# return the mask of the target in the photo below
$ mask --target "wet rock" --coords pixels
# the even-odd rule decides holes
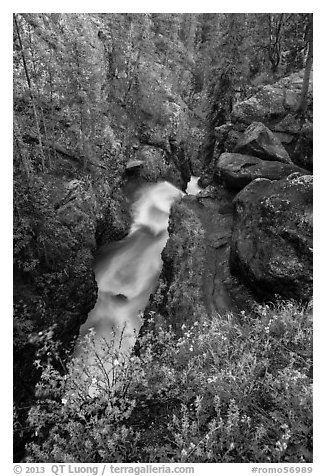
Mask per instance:
[[[209,186],[213,184],[214,180],[213,173],[209,172],[208,173],[204,172],[200,177],[198,181],[198,185],[202,188],[204,189]]]
[[[256,179],[241,191],[234,199],[234,223],[232,235],[230,255],[230,265],[232,273],[241,278],[254,292],[262,297],[271,299],[277,294],[285,298],[292,298],[305,301],[311,299],[313,278],[312,273],[312,221],[313,179],[311,175],[302,175],[295,173],[282,180],[273,182],[266,179]]]
[[[187,182],[183,175],[184,175],[174,162],[171,157],[171,147],[169,146],[170,153],[168,153],[161,148],[149,145],[141,145],[138,150],[134,160],[138,162],[142,162],[142,166],[137,168],[137,172],[139,176],[150,182],[156,182],[160,180],[166,180],[170,182],[174,185],[179,188],[185,189]]]
[[[266,178],[270,180],[279,180],[289,175],[294,172],[300,172],[302,175],[307,174],[307,171],[297,166],[276,161],[271,161],[263,160],[253,156],[239,154],[237,153],[222,153],[218,160],[216,167],[216,173],[221,176],[222,179],[226,186],[230,188],[240,190],[251,182],[257,178]]]
[[[151,297],[150,302],[145,311],[145,320],[154,310],[157,314],[153,326],[170,325],[178,332],[182,332],[182,324],[189,325],[199,320],[205,311],[204,306],[202,283],[205,257],[204,232],[200,219],[191,209],[191,204],[195,202],[196,197],[185,196],[181,202],[176,202],[172,207],[169,222],[169,238],[162,254],[163,266],[157,290]]]
[[[202,156],[202,152],[201,150],[205,135],[204,130],[198,127],[192,126],[194,127],[190,127],[187,138],[185,142],[185,153],[187,157],[191,167],[192,175],[198,176],[201,175],[203,169]]]
[[[197,196],[197,200],[202,203],[202,199],[210,198],[215,199],[218,197],[218,189],[213,185],[209,185],[203,190],[199,192]]]
[[[274,160],[286,163],[292,163],[292,162],[287,152],[278,138],[263,124],[259,122],[253,122],[246,130],[234,150],[234,152],[245,154],[253,155],[264,160]]]
[[[188,155],[186,151],[186,145],[183,141],[179,142],[174,138],[170,138],[171,155],[170,155],[169,159],[170,164],[173,164],[180,173],[182,181],[181,187],[183,191],[185,191],[188,183],[190,181],[192,173],[191,170],[191,163],[189,159]]]

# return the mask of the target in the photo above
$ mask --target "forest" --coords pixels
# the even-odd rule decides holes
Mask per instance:
[[[312,382],[313,206],[313,14],[307,13],[17,13],[13,14],[13,353],[14,357],[13,458],[16,463],[312,463],[313,459]]]

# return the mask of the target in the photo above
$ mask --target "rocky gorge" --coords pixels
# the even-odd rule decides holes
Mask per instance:
[[[165,28],[166,17],[108,15],[72,14],[55,16],[24,14],[16,18],[15,111],[14,304],[14,348],[15,460],[38,461],[147,461],[154,453],[156,461],[242,462],[255,461],[303,461],[311,461],[311,422],[299,403],[294,405],[301,425],[280,413],[285,401],[269,396],[264,381],[283,382],[286,371],[295,393],[297,382],[291,373],[292,359],[265,344],[266,354],[255,344],[266,340],[265,328],[276,338],[288,340],[300,322],[310,340],[310,311],[313,289],[313,210],[312,71],[308,84],[306,110],[299,113],[305,70],[301,68],[252,83],[249,93],[237,94],[223,121],[207,125],[203,109],[208,100],[208,89],[195,83],[203,80],[195,69],[194,52],[185,38],[200,27],[191,16],[182,18],[178,42]],[[154,226],[155,219],[169,213],[167,241],[160,257],[144,259],[159,263],[141,314],[142,324],[126,360],[111,352],[113,379],[104,372],[87,375],[91,382],[105,378],[94,397],[83,388],[77,399],[67,376],[76,375],[74,381],[82,382],[78,365],[70,367],[77,339],[103,294],[94,263],[111,254],[119,256],[135,238],[135,248],[149,249],[165,230]],[[153,201],[153,231],[146,224],[138,238],[133,235],[137,200],[161,182],[173,185],[173,196],[164,210]],[[311,384],[310,343],[303,344],[298,337],[289,351],[309,356],[299,379],[303,386]],[[137,281],[136,260],[117,271],[117,277]],[[67,59],[67,65],[59,70],[55,84],[48,56],[51,52],[56,64]],[[286,428],[294,434],[288,450],[278,450],[277,442],[285,442]],[[122,289],[112,296],[124,306],[130,298]],[[186,191],[193,176],[199,177],[196,195]],[[24,90],[29,68],[36,88],[27,80],[29,94]],[[214,142],[209,160],[206,155],[206,141]],[[267,421],[274,418],[279,429],[269,429]],[[175,41],[168,57],[163,46]],[[81,36],[76,44],[71,37],[73,31]],[[239,395],[230,375],[240,384]],[[80,446],[80,435],[85,433],[85,444]],[[230,427],[231,442],[224,438]],[[207,434],[207,447],[200,443]],[[246,360],[239,371],[236,363]]]

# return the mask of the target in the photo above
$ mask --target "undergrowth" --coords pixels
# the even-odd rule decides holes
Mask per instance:
[[[231,315],[208,317],[204,316],[189,327],[184,323],[182,336],[176,335],[171,327],[154,332],[149,331],[139,339],[138,351],[130,356],[123,355],[109,342],[103,342],[101,353],[97,347],[94,354],[94,337],[91,333],[85,341],[85,354],[72,360],[65,371],[56,368],[49,361],[44,365],[42,377],[36,389],[37,401],[29,413],[29,425],[34,434],[34,441],[27,445],[27,462],[185,462],[189,463],[230,462],[312,462],[312,306],[302,307],[289,302],[276,305],[258,306],[250,315],[242,311],[239,325]],[[93,368],[86,367],[90,352],[93,357]]]

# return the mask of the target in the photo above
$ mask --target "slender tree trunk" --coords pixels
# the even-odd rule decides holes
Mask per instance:
[[[51,115],[51,119],[50,123],[51,131],[52,153],[53,152],[55,158],[57,158],[57,153],[54,145],[55,141],[55,129],[54,108],[54,101],[53,97],[54,83],[51,66],[49,61],[48,66],[49,83],[50,87],[50,97]],[[50,160],[50,166],[52,167],[53,164],[51,158]],[[52,58],[52,51],[51,54],[50,61]],[[51,157],[51,153],[50,156]]]
[[[300,103],[298,107],[298,113],[303,115],[306,111],[308,98],[309,82],[313,61],[313,35],[312,20],[310,21],[309,28],[308,51],[305,68],[303,81],[301,95]]]
[[[279,65],[281,54],[281,40],[282,32],[283,18],[283,14],[281,14],[276,25],[273,27],[273,22],[272,13],[269,16],[269,57],[271,64],[271,69],[273,73],[276,73],[277,69]]]
[[[32,60],[33,71],[35,88],[36,91],[37,101],[41,115],[41,119],[43,124],[44,133],[46,142],[48,142],[48,137],[46,124],[45,120],[44,113],[41,103],[41,96],[39,88],[37,86],[37,75],[36,62],[31,31],[31,27],[30,24],[28,29],[29,35],[29,42]],[[47,152],[48,162],[51,169],[51,161],[48,148],[45,148]]]
[[[26,60],[24,52],[23,45],[18,24],[16,14],[14,14],[14,20],[15,24],[21,52],[22,59],[26,78],[30,93],[35,121],[39,142],[40,154],[41,152],[42,170],[44,173],[45,169],[45,161],[46,161],[43,148],[42,141],[38,117],[35,104],[35,100],[31,81],[27,66]]]

